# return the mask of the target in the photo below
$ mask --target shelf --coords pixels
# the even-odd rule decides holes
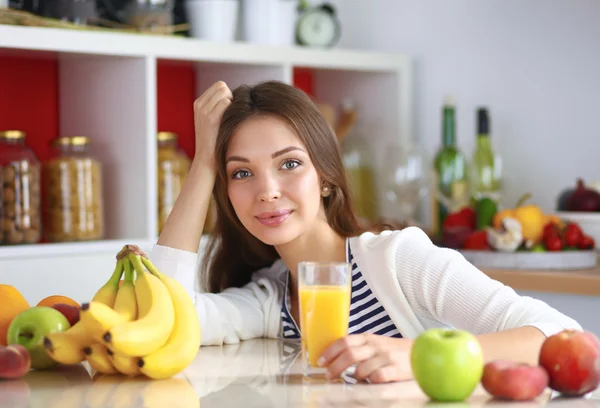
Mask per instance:
[[[153,92],[152,83],[146,79],[154,67],[143,58],[68,54],[35,53],[9,56],[0,54],[0,87],[3,101],[0,105],[0,129],[18,129],[26,132],[26,145],[34,150],[42,165],[57,153],[50,148],[50,141],[59,135],[68,136],[85,135],[92,139],[91,152],[102,164],[102,185],[104,196],[105,235],[107,239],[120,239],[126,237],[142,239],[152,236],[155,232],[150,217],[150,209],[145,205],[155,193],[155,186],[150,175],[154,165],[153,152],[146,140],[150,131],[154,130],[154,112],[148,111],[149,95]]]
[[[110,55],[128,57],[148,56],[163,59],[194,61],[207,61],[227,63],[265,65],[273,64],[300,65],[311,67],[368,71],[396,71],[399,66],[409,65],[409,59],[406,55],[333,49],[313,49],[297,46],[269,46],[250,44],[241,42],[233,43],[216,43],[195,39],[171,36],[157,36],[116,32],[69,30],[63,29],[0,25],[0,48],[19,50],[48,51],[63,53],[72,53]]]
[[[157,131],[170,131],[179,134],[178,143],[190,158],[193,157],[195,145],[194,140],[193,103],[210,85],[219,80],[224,80],[231,89],[245,83],[251,84],[267,80],[276,80],[285,81],[288,76],[285,69],[279,65],[244,65],[225,63],[182,61],[159,59],[156,64],[157,119]]]
[[[139,246],[143,250],[150,250],[155,241],[145,240],[106,240],[104,241],[70,242],[66,243],[51,243],[27,245],[0,246],[0,260],[5,260],[20,259],[24,258],[31,259],[42,257],[50,257],[71,256],[92,253],[90,254],[112,253],[117,254],[120,249],[125,245],[130,244]]]
[[[93,153],[102,162],[106,228],[104,241],[0,247],[0,272],[23,267],[23,275],[2,275],[2,280],[26,285],[32,296],[43,290],[25,277],[48,271],[58,274],[55,290],[68,280],[72,294],[80,290],[78,281],[69,281],[82,260],[86,261],[86,273],[99,281],[113,262],[113,253],[129,242],[150,248],[157,236],[157,131],[172,131],[178,134],[181,147],[192,158],[194,151],[193,103],[214,81],[223,80],[231,87],[268,80],[279,80],[300,88],[320,103],[328,103],[337,110],[345,99],[352,99],[357,105],[365,139],[375,150],[378,164],[387,142],[412,138],[412,63],[407,55],[335,49],[314,49],[296,46],[267,46],[242,43],[221,44],[182,37],[0,25],[0,129],[17,128],[27,132],[27,143],[43,162],[54,155],[47,143],[59,135],[85,135],[93,139]],[[382,215],[388,215],[393,211],[383,208]]]

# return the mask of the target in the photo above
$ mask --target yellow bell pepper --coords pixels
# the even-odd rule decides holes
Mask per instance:
[[[550,214],[551,215],[547,215],[547,217],[546,221],[544,225],[551,223],[555,225],[561,230],[565,227],[565,224],[563,220],[561,219],[556,215]]]
[[[492,224],[495,229],[499,229],[502,228],[502,221],[503,219],[508,217],[513,218],[515,218],[513,209],[504,209],[495,213],[494,215]]]
[[[542,240],[544,227],[551,219],[537,206],[529,204],[530,205],[522,205],[525,200],[531,196],[530,194],[525,194],[518,202],[515,208],[502,210],[496,213],[493,220],[493,226],[496,228],[501,228],[503,218],[510,217],[515,219],[521,224],[523,239],[531,241],[536,244]]]

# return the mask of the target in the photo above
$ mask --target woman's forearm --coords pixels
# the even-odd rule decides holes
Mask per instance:
[[[528,363],[533,365],[538,364],[538,358],[541,347],[546,338],[543,332],[532,326],[521,327],[492,333],[488,333],[476,336],[479,341],[483,351],[484,359],[485,363],[495,360],[505,359],[520,362]]]
[[[205,222],[215,180],[215,168],[205,161],[194,159],[187,178],[167,219],[158,240],[158,244],[178,249],[197,252]]]

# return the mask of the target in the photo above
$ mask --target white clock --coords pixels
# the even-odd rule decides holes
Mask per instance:
[[[299,45],[318,47],[331,47],[336,44],[340,37],[341,31],[341,27],[333,6],[326,4],[310,8],[303,12],[298,19],[296,30],[296,40]]]

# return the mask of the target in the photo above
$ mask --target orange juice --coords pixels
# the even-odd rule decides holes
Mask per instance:
[[[350,285],[343,286],[325,285],[308,285],[300,288],[300,314],[302,338],[303,356],[308,352],[310,366],[318,367],[317,360],[325,349],[335,341],[345,336],[348,332],[350,305]]]

